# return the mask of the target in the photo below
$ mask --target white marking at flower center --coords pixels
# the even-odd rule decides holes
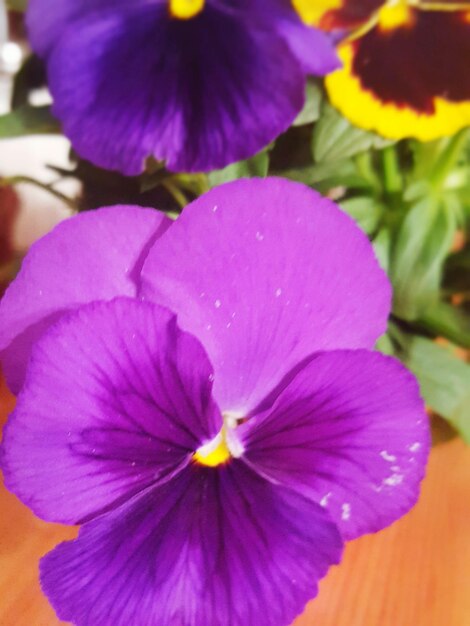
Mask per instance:
[[[344,503],[342,506],[342,513],[341,517],[343,521],[345,521],[350,519],[351,509],[351,505],[348,503]]]
[[[207,456],[216,450],[223,441],[223,437],[222,433],[220,433],[210,441],[208,443],[204,444],[198,448],[197,452],[203,457]]]
[[[243,445],[236,433],[236,430],[232,428],[228,428],[225,435],[228,448],[231,454],[234,458],[238,458],[242,456],[245,450]]]
[[[223,415],[225,424],[228,428],[233,429],[237,427],[239,421],[243,419],[246,415],[244,413],[232,412],[225,412]]]
[[[380,452],[380,456],[385,460],[391,462],[393,462],[397,460],[396,456],[388,453],[385,449]]]

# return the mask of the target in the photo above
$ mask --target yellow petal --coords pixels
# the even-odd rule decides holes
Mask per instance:
[[[411,137],[424,141],[452,135],[463,127],[470,125],[470,102],[466,101],[458,103],[451,102],[438,97],[433,99],[434,110],[432,114],[421,113],[414,110],[410,107],[381,101],[372,91],[365,90],[362,86],[359,78],[353,74],[352,67],[354,48],[354,44],[347,44],[339,48],[338,52],[343,63],[343,67],[327,76],[325,84],[331,103],[348,119],[355,125],[364,129],[374,131],[387,138],[394,139],[400,139]]]

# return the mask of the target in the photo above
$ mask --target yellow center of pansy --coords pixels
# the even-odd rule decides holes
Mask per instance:
[[[239,418],[232,415],[224,415],[224,425],[222,429],[215,438],[198,448],[193,455],[193,460],[199,464],[210,467],[215,467],[227,463],[230,459],[239,457],[243,454],[244,450],[242,443],[237,437],[235,431]]]
[[[194,453],[193,458],[197,463],[211,467],[217,466],[227,462],[231,457],[231,453],[228,447],[224,432],[222,431],[210,442],[202,446]]]
[[[170,13],[174,18],[185,20],[190,19],[198,15],[204,8],[205,0],[169,0],[169,7]]]
[[[305,23],[310,25],[317,24],[325,13],[340,8],[342,5],[342,0],[292,0],[294,8]]]
[[[414,23],[415,15],[412,8],[410,8],[409,3],[404,0],[400,0],[396,1],[390,2],[381,8],[378,14],[378,25],[381,31],[386,31],[393,30],[404,27],[411,27]]]

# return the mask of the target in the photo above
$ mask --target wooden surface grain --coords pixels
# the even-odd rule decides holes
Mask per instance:
[[[305,613],[295,621],[295,626],[470,626],[470,449],[457,439],[439,446],[433,450],[419,503],[411,513],[390,528],[376,535],[364,537],[348,545],[341,565],[332,569],[321,585],[319,596],[307,606]],[[37,568],[39,558],[61,540],[73,537],[77,530],[40,522],[12,495],[1,486],[0,491],[0,626],[58,626],[59,622],[40,591]],[[0,381],[0,417],[4,418],[14,403]]]

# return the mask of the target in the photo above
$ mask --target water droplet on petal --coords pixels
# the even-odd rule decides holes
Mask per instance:
[[[351,509],[351,505],[348,503],[344,503],[342,506],[342,510],[341,519],[345,521],[350,519]]]
[[[332,495],[331,492],[329,492],[320,500],[320,504],[322,507],[326,507],[328,505],[328,501],[331,495]]]
[[[386,450],[382,450],[380,453],[380,456],[385,460],[391,462],[393,462],[397,460],[396,456],[392,454],[389,454]]]
[[[383,484],[389,486],[396,486],[400,484],[403,480],[403,475],[394,473],[396,474],[393,474],[389,477],[383,480]]]

